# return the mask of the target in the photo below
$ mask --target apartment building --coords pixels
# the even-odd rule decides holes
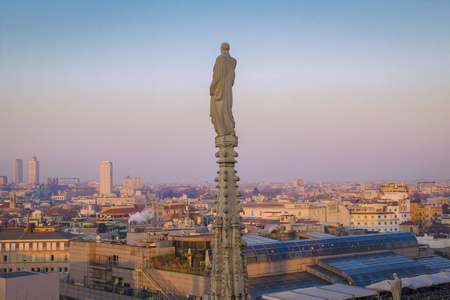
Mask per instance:
[[[332,202],[328,203],[320,203],[316,204],[302,203],[259,203],[245,204],[241,206],[243,211],[241,213],[241,217],[251,217],[269,220],[278,220],[281,216],[286,214],[295,216],[298,219],[304,219],[322,222],[337,222],[347,226],[350,225],[350,215],[348,209],[343,205],[337,202]]]
[[[371,205],[363,205],[359,206],[349,207],[351,220],[351,225],[356,229],[364,229],[369,231],[382,232],[394,232],[400,230],[399,206],[391,206],[380,204],[373,204]]]
[[[419,224],[419,229],[420,233],[425,233],[428,227],[432,225],[436,218],[440,217],[442,214],[442,207],[438,205],[432,204],[426,204],[416,203],[412,202],[411,205],[411,221],[415,222]]]
[[[33,229],[29,228],[9,229],[4,229],[0,231],[0,273],[23,271],[41,272],[45,273],[52,272],[68,272],[69,264],[69,243],[74,240],[79,239],[79,235],[56,231],[52,228],[37,228]]]

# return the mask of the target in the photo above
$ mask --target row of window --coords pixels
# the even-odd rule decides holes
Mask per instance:
[[[48,262],[58,261],[62,262],[64,261],[68,262],[68,256],[66,253],[65,255],[61,254],[57,255],[53,254],[35,254],[29,255],[25,254],[21,254],[13,255],[15,254],[11,254],[7,255],[3,255],[3,262],[39,262],[43,261]]]
[[[373,222],[369,225],[376,225],[375,223],[377,222]],[[357,222],[357,225],[362,225],[361,222]],[[378,225],[382,225],[382,222],[378,222]],[[388,223],[388,222],[384,222],[384,225],[388,225]],[[364,222],[364,225],[368,225],[368,223],[366,222]],[[389,225],[393,225],[393,223],[394,222],[389,222],[390,223]],[[354,225],[354,222],[351,222],[351,225]],[[395,222],[394,221],[395,225],[397,225],[397,222]]]
[[[40,267],[34,268],[30,268],[30,271],[35,272],[45,272],[43,273],[51,272],[55,272],[56,268],[52,267],[48,268],[49,267]],[[0,269],[0,272],[5,273],[9,272],[13,272],[13,268],[2,268],[4,269]],[[58,270],[58,272],[68,272],[68,268],[67,267],[61,268],[63,267],[59,267]],[[28,268],[24,267],[25,268],[16,268],[16,271],[28,271]]]
[[[41,242],[24,242],[22,243],[1,243],[0,246],[0,251],[14,251],[18,250],[23,251],[28,251],[33,250],[31,251],[56,250],[64,250],[65,248],[65,242],[45,242],[47,243]]]
[[[362,219],[363,217],[361,216],[355,215],[355,218],[358,219],[358,218]],[[365,219],[369,218],[367,217],[369,216],[364,216],[364,220]],[[373,220],[374,216],[374,215],[372,215],[371,217]],[[387,218],[387,215],[384,215],[384,218]],[[379,214],[378,217],[378,218],[382,218]],[[396,215],[393,217],[397,218],[397,215]]]

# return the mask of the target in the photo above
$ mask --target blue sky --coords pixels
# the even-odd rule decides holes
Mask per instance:
[[[124,175],[143,177],[146,182],[179,182],[212,179],[217,168],[214,156],[214,131],[209,118],[209,86],[214,62],[222,42],[230,42],[232,56],[238,60],[234,90],[234,113],[239,144],[237,170],[243,180],[288,180],[296,178],[326,181],[345,180],[381,180],[450,179],[450,84],[450,1],[241,1],[0,1],[0,174],[12,178],[14,158],[21,158],[28,161],[34,153],[41,163],[41,182],[48,177],[76,177],[99,180],[99,162],[108,157],[114,164],[114,180],[120,182]]]

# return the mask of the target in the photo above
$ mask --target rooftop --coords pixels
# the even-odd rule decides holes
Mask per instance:
[[[0,278],[8,279],[11,278],[23,277],[26,276],[41,275],[41,273],[25,271],[20,271],[16,272],[6,273],[1,273],[0,276]]]
[[[19,229],[4,229],[0,231],[0,241],[7,240],[59,240],[66,239],[70,240],[71,239],[77,238],[80,236],[60,231],[39,232],[35,232],[29,233],[25,231],[23,227]]]

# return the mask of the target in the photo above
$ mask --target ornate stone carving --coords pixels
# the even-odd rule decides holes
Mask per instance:
[[[217,181],[217,204],[215,220],[213,228],[214,240],[212,244],[213,252],[213,259],[211,277],[211,295],[213,300],[224,299],[247,299],[248,291],[248,278],[245,257],[245,250],[246,244],[242,237],[242,230],[244,227],[240,221],[241,218],[239,214],[241,210],[237,182],[240,180],[235,171],[234,166],[236,162],[237,153],[234,149],[238,144],[238,138],[235,136],[216,137],[216,147],[220,149],[216,154],[218,164],[220,169],[218,173]]]

